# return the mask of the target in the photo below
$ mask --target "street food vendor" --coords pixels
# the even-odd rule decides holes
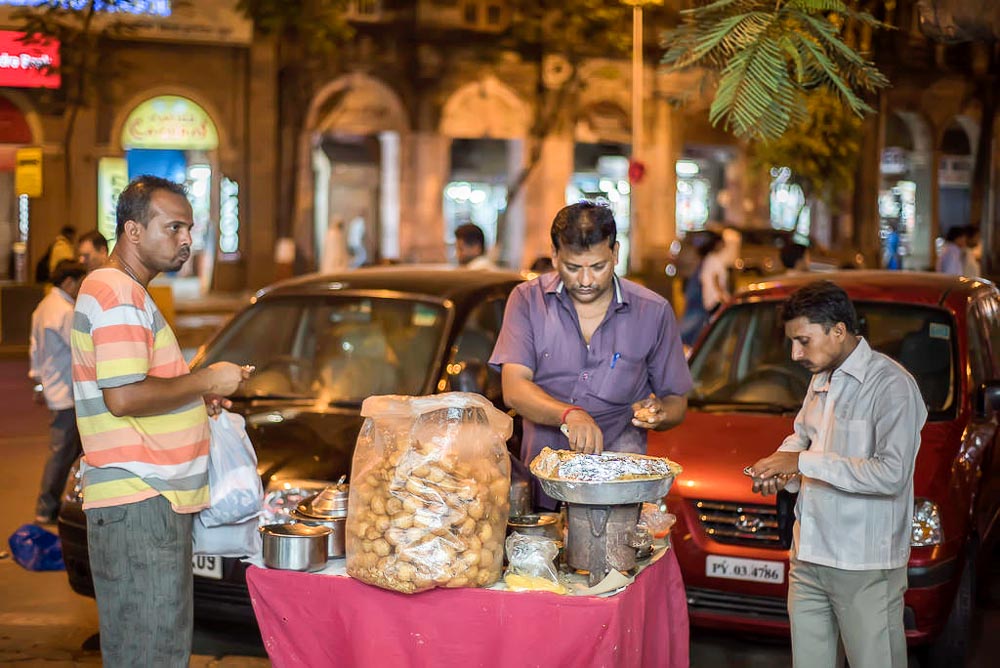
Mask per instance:
[[[555,269],[515,288],[507,304],[503,325],[489,364],[501,370],[504,401],[524,418],[522,457],[527,464],[546,446],[592,453],[607,450],[645,454],[648,429],[666,430],[682,422],[687,406],[686,393],[693,387],[671,305],[659,295],[614,273],[619,251],[613,214],[609,207],[589,202],[580,202],[559,210],[551,226],[552,256]],[[536,487],[537,505],[552,507],[554,502],[540,496]]]

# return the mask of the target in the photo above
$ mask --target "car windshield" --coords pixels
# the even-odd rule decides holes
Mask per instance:
[[[811,375],[804,367],[790,360],[791,343],[784,335],[779,302],[760,302],[736,306],[726,311],[714,325],[704,343],[696,352],[690,362],[694,385],[690,398],[691,404],[709,410],[715,408],[793,412],[798,410],[805,395]],[[955,357],[955,330],[950,314],[937,308],[876,302],[855,302],[862,333],[872,347],[901,363],[916,379],[930,414],[929,419],[944,419],[954,404],[956,390]]]
[[[239,398],[307,399],[323,403],[353,405],[372,395],[385,394],[417,395],[423,393],[437,353],[446,321],[446,309],[437,303],[396,298],[354,297],[345,295],[332,297],[295,297],[266,299],[242,313],[212,344],[199,365],[203,366],[220,361],[255,365],[256,370]]]

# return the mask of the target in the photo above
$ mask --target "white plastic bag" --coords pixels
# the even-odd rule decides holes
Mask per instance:
[[[209,468],[210,506],[199,513],[199,520],[207,527],[242,523],[257,517],[262,509],[263,497],[263,487],[257,471],[257,457],[245,429],[245,422],[242,416],[223,410],[218,416],[209,420],[211,433]]]
[[[199,516],[195,516],[192,529],[193,541],[193,554],[202,555],[239,558],[259,555],[262,551],[262,539],[258,529],[258,522],[255,517],[237,524],[231,524],[207,527]]]

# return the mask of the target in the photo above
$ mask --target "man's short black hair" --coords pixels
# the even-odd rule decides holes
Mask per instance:
[[[960,238],[968,236],[968,229],[964,226],[957,225],[950,228],[946,233],[945,237],[946,241],[953,242]]]
[[[107,239],[97,230],[92,230],[81,236],[78,242],[79,245],[88,240],[93,246],[96,251],[107,251],[109,247]]]
[[[183,185],[153,175],[142,175],[132,180],[119,196],[116,212],[116,237],[121,237],[124,232],[124,225],[129,220],[134,220],[145,227],[149,221],[149,205],[153,193],[159,190],[165,190],[177,195],[186,197],[186,191]]]
[[[66,280],[70,278],[80,280],[87,274],[87,268],[80,262],[73,260],[66,259],[58,262],[52,273],[50,281],[53,285],[58,287]]]
[[[843,322],[850,334],[857,334],[859,330],[858,317],[853,304],[845,291],[831,281],[823,280],[810,283],[791,294],[782,306],[782,322],[786,323],[800,317],[804,317],[811,323],[821,325],[826,333],[838,322]]]
[[[780,249],[780,259],[784,267],[789,270],[794,269],[796,265],[804,256],[809,247],[802,244],[792,242],[788,242]]]
[[[474,224],[470,223],[466,223],[457,227],[454,232],[456,240],[460,240],[464,243],[471,246],[478,245],[485,251],[485,237],[481,228]]]
[[[553,221],[550,234],[553,245],[557,251],[564,247],[579,252],[605,241],[609,247],[614,248],[617,230],[612,210],[606,205],[588,201],[582,201],[565,207],[558,212]]]
[[[60,235],[64,236],[67,240],[73,241],[76,235],[77,231],[75,227],[71,225],[64,225],[60,230]]]

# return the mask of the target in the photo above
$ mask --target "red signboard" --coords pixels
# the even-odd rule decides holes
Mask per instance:
[[[33,43],[26,43],[19,41],[24,33],[13,31],[0,31],[0,87],[43,88],[58,88],[61,83],[61,76],[53,69],[59,66],[59,42],[55,40]]]

